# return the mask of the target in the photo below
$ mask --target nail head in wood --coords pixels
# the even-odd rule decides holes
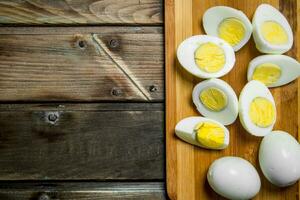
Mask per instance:
[[[86,48],[86,42],[82,40],[79,40],[78,43],[79,48],[84,49]]]
[[[112,48],[118,48],[119,46],[120,45],[118,40],[116,39],[111,39],[109,43],[109,46]]]
[[[50,200],[50,197],[46,194],[45,193],[41,194],[38,198],[38,200]]]
[[[123,93],[122,92],[121,90],[117,88],[113,88],[111,92],[112,95],[115,96],[119,96]]]
[[[149,91],[152,92],[156,92],[158,90],[156,85],[152,85],[149,87]]]
[[[57,121],[58,117],[57,114],[53,113],[51,113],[48,115],[48,119],[50,122],[54,122]]]

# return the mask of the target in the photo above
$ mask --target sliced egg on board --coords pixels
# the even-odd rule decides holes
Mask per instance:
[[[293,35],[291,27],[288,22],[284,15],[275,8],[270,5],[266,4],[261,4],[256,10],[254,14],[252,22],[253,28],[253,35],[256,46],[259,51],[263,53],[276,54],[281,54],[287,52],[292,47],[293,43]]]
[[[263,173],[268,180],[273,184],[280,187],[285,187],[293,184],[297,182],[300,178],[300,145],[296,139],[288,133],[283,131],[272,131],[271,133],[264,137],[260,145],[259,152],[259,163]]]
[[[203,17],[203,25],[205,32],[209,35],[215,36],[220,38],[226,41],[233,47],[234,51],[238,51],[241,48],[247,43],[251,36],[252,32],[252,25],[246,15],[241,11],[230,7],[222,6],[210,7],[204,14]]]
[[[257,171],[252,164],[243,158],[230,156],[225,156],[227,157],[222,157],[214,161],[210,166],[207,175],[207,179],[209,184],[215,192],[224,197],[231,199],[238,200],[236,199],[242,200],[251,199],[259,192],[261,185],[260,177]]]
[[[192,95],[193,102],[199,112],[204,116],[217,121],[224,125],[228,125],[233,123],[236,119],[238,115],[238,100],[236,95],[234,91],[229,84],[224,81],[220,79],[210,79],[201,82],[194,87]]]
[[[282,55],[263,55],[255,58],[250,62],[248,68],[247,77],[248,81],[253,80],[257,80],[262,82],[268,87],[275,87],[284,85],[296,79],[300,76],[300,63],[296,60],[288,56]]]
[[[179,46],[177,50],[177,57],[181,65],[190,73],[198,77],[203,78],[213,78],[220,77],[226,74],[233,68],[235,61],[235,55],[232,47],[228,43],[221,39],[216,37],[204,35],[197,35],[188,38],[182,42]]]
[[[240,94],[239,99],[239,116],[241,123],[246,130],[251,134],[257,136],[264,136],[270,133],[272,130],[276,120],[276,109],[274,99],[271,93],[267,87],[262,83],[260,81],[252,80],[245,85]]]
[[[227,128],[220,123],[214,120],[202,117],[190,117],[183,119],[177,123],[175,128],[175,132],[178,137],[184,141],[194,145],[209,149],[223,149],[227,147],[229,143],[229,132]]]

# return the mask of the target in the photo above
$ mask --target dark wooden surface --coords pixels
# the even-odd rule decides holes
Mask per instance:
[[[85,0],[44,0],[40,1],[36,0],[0,0],[0,11],[1,15],[0,20],[0,24],[27,24],[36,25],[59,24],[67,24],[71,25],[78,24],[162,24],[162,20],[163,0]]]
[[[54,200],[100,200],[104,199],[107,200],[161,200],[165,199],[164,184],[155,182],[136,182],[132,183],[124,182],[89,183],[88,183],[62,183],[53,182],[49,183],[19,183],[0,185],[0,199],[11,200],[22,200],[26,199],[35,200],[47,200],[41,197],[47,198]]]
[[[102,27],[90,29],[89,34],[86,29],[83,34],[78,30],[67,29],[63,28],[56,29],[55,34],[52,29],[27,28],[27,32],[23,29],[9,28],[0,28],[0,101],[97,101],[101,100],[112,101],[128,100],[137,101],[163,101],[163,35],[161,27]]]
[[[0,109],[0,180],[7,180],[114,180],[118,179],[151,180],[162,180],[164,176],[164,157],[163,108],[162,104],[66,104],[56,105],[34,104],[1,104]]]

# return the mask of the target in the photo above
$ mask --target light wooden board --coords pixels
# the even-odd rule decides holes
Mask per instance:
[[[264,178],[258,165],[257,153],[261,138],[250,136],[242,127],[238,119],[233,125],[228,126],[231,138],[229,147],[225,150],[219,151],[205,150],[188,144],[175,137],[174,132],[174,127],[178,121],[188,116],[199,115],[193,106],[191,96],[193,86],[201,80],[190,75],[181,67],[176,58],[176,49],[180,42],[191,35],[204,34],[201,22],[203,13],[210,7],[218,5],[225,5],[242,10],[251,19],[254,12],[258,5],[262,3],[267,3],[271,4],[280,10],[288,19],[293,29],[295,40],[295,44],[292,50],[287,53],[289,55],[299,59],[299,48],[300,43],[298,38],[300,33],[297,23],[299,20],[299,1],[293,0],[286,1],[282,0],[271,0],[267,1],[259,0],[216,0],[212,1],[208,0],[165,0],[166,51],[166,111],[167,179],[167,189],[169,197],[173,200],[199,200],[222,199],[209,186],[206,180],[206,175],[209,165],[217,158],[228,155],[243,157],[255,165],[261,177],[262,183],[262,187],[260,192],[255,199],[258,200],[292,200],[299,199],[299,183],[287,188],[280,189],[273,186]],[[298,134],[299,112],[299,83],[295,81],[285,86],[271,90],[276,101],[277,113],[278,118],[276,122],[275,129],[279,129],[287,131],[295,137],[299,138]],[[252,40],[236,54],[236,64],[233,70],[227,75],[221,78],[232,86],[238,95],[243,87],[246,83],[246,72],[249,61],[259,54],[254,45],[253,38]]]
[[[163,38],[162,27],[105,27],[93,27],[76,28],[11,28],[4,27],[0,28],[0,101],[115,101],[162,101],[164,97],[163,72]]]
[[[0,24],[38,25],[61,24],[122,24],[162,24],[162,15],[163,5],[162,0],[87,0],[59,0],[55,1],[51,0],[45,0],[41,1],[33,0],[0,0],[0,11],[1,15],[0,20]]]

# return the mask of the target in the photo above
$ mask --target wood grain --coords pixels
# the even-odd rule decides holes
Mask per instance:
[[[164,99],[163,70],[163,39],[162,28],[158,27],[102,27],[100,28],[91,28],[87,30],[77,29],[62,28],[58,29],[54,28],[50,29],[33,28],[22,33],[23,29],[3,28],[0,32],[0,101],[100,101],[104,100],[117,101],[161,101]]]
[[[55,0],[57,1],[47,0],[40,1],[34,0],[0,0],[0,24],[40,25],[59,24],[122,24],[162,24],[162,0],[87,0],[89,1],[81,0]]]
[[[164,176],[164,166],[163,105],[159,103],[150,104],[112,103],[94,104],[0,104],[0,180],[126,180],[162,180]]]
[[[139,199],[148,200],[164,200],[166,196],[164,188],[164,184],[160,182],[136,182],[132,183],[128,182],[92,182],[74,183],[44,182],[38,182],[34,183],[1,183],[0,190],[0,198],[2,199],[11,200],[38,199],[43,196],[49,197],[49,199],[71,200],[103,200],[101,199],[110,200],[141,200]]]
[[[241,0],[237,1],[221,0],[212,1],[206,0],[168,0],[165,2],[166,16],[166,85],[167,89],[166,94],[166,120],[167,124],[166,129],[167,151],[167,188],[169,197],[173,200],[183,200],[187,199],[192,200],[223,199],[210,188],[206,180],[206,175],[209,165],[217,158],[228,155],[243,157],[255,165],[259,172],[262,180],[262,187],[260,192],[255,199],[266,200],[299,199],[299,183],[287,188],[280,189],[273,186],[264,178],[258,165],[257,155],[259,145],[261,138],[250,136],[242,127],[239,121],[228,127],[231,135],[230,144],[228,148],[222,151],[211,151],[192,146],[181,141],[174,136],[174,128],[177,122],[186,116],[199,115],[193,105],[191,99],[191,94],[193,86],[202,80],[194,78],[185,71],[182,68],[177,61],[175,51],[180,42],[189,36],[199,34],[204,34],[201,21],[203,13],[210,7],[218,5],[224,5],[239,9],[241,10],[251,19],[254,12],[257,6],[262,3],[267,3],[271,4],[280,10],[288,19],[293,29],[295,40],[295,44],[299,44],[299,26],[297,26],[297,17],[299,20],[299,12],[297,12],[298,2],[294,0],[285,1],[273,0],[266,1],[260,0],[251,1]],[[299,139],[298,128],[299,109],[298,98],[298,83],[296,81],[282,87],[271,90],[275,99],[278,113],[275,129],[285,130],[295,137]],[[247,66],[250,60],[259,54],[254,45],[253,38],[252,40],[236,54],[236,64],[234,69],[227,75],[221,78],[232,86],[238,95],[243,87],[246,83],[246,76]],[[299,58],[299,50],[294,45],[293,49],[287,53],[288,55]]]

